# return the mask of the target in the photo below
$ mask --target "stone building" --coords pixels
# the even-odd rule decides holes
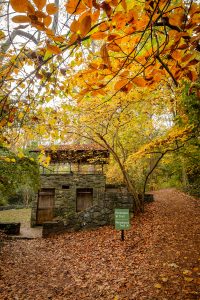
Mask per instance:
[[[91,145],[72,145],[58,146],[55,151],[45,147],[45,153],[50,157],[51,162],[48,168],[42,168],[41,173],[41,187],[37,194],[33,203],[31,221],[31,226],[42,225],[47,222],[58,220],[63,220],[66,228],[79,229],[84,228],[95,227],[113,223],[114,215],[114,208],[129,208],[131,212],[133,209],[132,199],[125,188],[121,186],[117,186],[106,185],[105,169],[109,159],[109,151],[98,146],[89,144]],[[38,152],[41,150],[35,150],[31,152]]]

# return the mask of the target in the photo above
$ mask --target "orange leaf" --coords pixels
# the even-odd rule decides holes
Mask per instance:
[[[182,58],[182,62],[185,62],[190,60],[193,56],[192,54],[187,54],[183,57]]]
[[[99,30],[102,31],[107,31],[110,27],[108,23],[109,22],[105,22],[99,25]]]
[[[33,21],[30,23],[36,28],[41,31],[45,31],[45,27],[43,23],[38,21],[35,22]]]
[[[180,61],[182,57],[182,51],[178,50],[175,50],[171,55],[173,58],[174,59],[177,61]]]
[[[91,18],[92,16],[92,22],[95,23],[96,23],[96,22],[99,18],[100,14],[100,10],[96,10],[92,15]]]
[[[46,8],[47,13],[50,15],[57,13],[58,9],[58,7],[53,3],[51,3],[47,5]]]
[[[70,45],[76,42],[78,38],[78,35],[75,33],[73,33],[70,38],[69,41],[69,43]]]
[[[127,79],[122,79],[120,80],[116,83],[114,87],[116,89],[114,90],[119,90],[124,87],[125,87],[125,85],[130,81]]]
[[[52,21],[52,17],[48,15],[44,20],[44,24],[46,27],[50,27],[48,26],[50,25]]]
[[[106,44],[105,44],[101,47],[100,52],[100,54],[102,58],[103,62],[104,60],[105,66],[106,64],[108,68],[111,68],[111,65],[109,56]]]
[[[90,31],[91,27],[91,16],[87,16],[81,21],[80,25],[80,29],[82,36],[84,36]]]
[[[42,10],[46,4],[46,0],[33,0],[34,3],[38,9],[38,10]],[[18,1],[20,2],[21,0]]]
[[[53,41],[63,43],[65,41],[64,37],[60,36],[54,36],[52,37]]]
[[[35,13],[35,17],[36,16],[39,18],[46,18],[47,16],[44,12],[40,11],[36,11]]]
[[[71,14],[78,14],[76,15],[80,14],[86,10],[86,6],[81,2],[79,1],[81,0],[69,0],[65,6],[66,7],[66,11]]]
[[[62,52],[60,48],[58,46],[54,45],[47,44],[47,50],[53,54],[60,54]]]
[[[137,77],[132,80],[137,86],[141,87],[145,87],[146,85],[146,81],[141,77]]]
[[[116,34],[110,34],[107,39],[109,41],[111,41],[117,38],[120,38],[120,35]]]
[[[120,46],[119,46],[115,43],[110,43],[109,45],[108,43],[107,49],[115,52],[120,52],[121,50]]]
[[[169,21],[170,25],[179,26],[181,26],[183,22],[184,18],[184,13],[185,13],[183,8],[181,8],[183,7],[176,9],[173,15],[172,13],[169,17]]]
[[[85,0],[83,1],[86,6],[90,8],[92,8],[92,0]]]
[[[118,4],[118,0],[111,0],[111,2],[113,6],[117,6]]]
[[[10,4],[12,7],[14,11],[19,12],[25,12],[27,11],[28,1],[29,0],[10,0]]]
[[[31,20],[28,16],[22,15],[18,15],[12,18],[13,23],[14,22],[17,23],[30,23],[31,21]]]
[[[34,15],[35,14],[35,10],[34,6],[30,3],[28,1],[27,9],[28,13]]]
[[[80,27],[80,23],[76,20],[74,20],[71,25],[70,28],[71,31],[76,33],[77,32],[79,31]]]
[[[123,71],[120,75],[122,77],[127,77],[129,75],[129,71],[127,70]]]
[[[107,34],[103,32],[95,32],[97,33],[93,33],[91,36],[92,39],[95,40],[100,40],[108,36],[107,35]]]
[[[127,11],[127,7],[126,0],[122,0],[121,3],[121,4],[125,11]]]
[[[98,64],[94,63],[90,63],[89,66],[89,68],[97,70],[99,66]]]
[[[50,29],[45,29],[47,36],[50,38],[54,37],[54,31]]]

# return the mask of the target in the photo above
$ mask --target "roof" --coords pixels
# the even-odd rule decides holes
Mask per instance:
[[[108,163],[109,154],[108,150],[102,147],[97,144],[68,144],[64,145],[61,145],[43,146],[34,150],[29,151],[32,152],[38,153],[44,150],[46,155],[50,156],[51,160],[52,163],[61,162],[71,162],[88,163],[95,164],[99,163],[100,164],[104,164]]]
[[[41,152],[42,150],[47,151],[69,151],[67,150],[78,151],[78,150],[85,151],[97,150],[104,151],[108,151],[108,150],[97,144],[66,144],[64,145],[58,145],[42,146],[36,149],[29,151],[32,152]]]

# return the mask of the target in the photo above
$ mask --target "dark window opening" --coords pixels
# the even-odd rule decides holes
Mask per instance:
[[[77,212],[83,211],[92,206],[93,202],[93,189],[91,188],[78,188],[77,191],[77,195],[76,208]]]
[[[62,189],[66,189],[66,190],[70,188],[70,186],[68,185],[62,185]]]

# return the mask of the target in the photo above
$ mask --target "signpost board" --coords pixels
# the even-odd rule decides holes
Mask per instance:
[[[117,230],[121,230],[121,239],[124,240],[124,230],[126,230],[130,228],[129,215],[129,209],[115,209],[115,229]]]

